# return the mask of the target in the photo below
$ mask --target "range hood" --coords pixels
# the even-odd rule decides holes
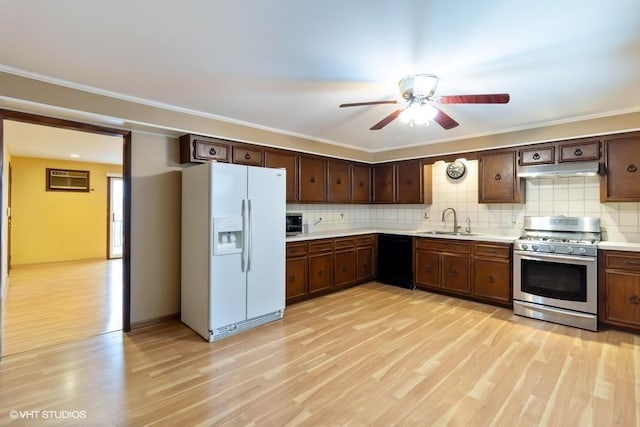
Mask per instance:
[[[592,162],[569,162],[563,163],[528,166],[520,166],[517,174],[520,178],[559,177],[586,176],[594,176],[598,174],[600,169],[600,163],[596,161]]]

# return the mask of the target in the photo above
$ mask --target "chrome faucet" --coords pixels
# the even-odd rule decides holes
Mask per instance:
[[[455,209],[451,207],[450,207],[443,210],[442,217],[442,222],[445,222],[445,218],[447,211],[449,211],[453,212],[454,220],[454,226],[453,233],[458,232],[458,230],[460,227],[458,224],[457,219],[457,215]]]

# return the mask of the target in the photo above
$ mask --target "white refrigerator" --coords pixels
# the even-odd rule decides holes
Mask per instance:
[[[283,317],[285,305],[285,250],[286,170],[211,162],[186,168],[182,171],[182,237],[181,260],[181,320],[209,342]]]

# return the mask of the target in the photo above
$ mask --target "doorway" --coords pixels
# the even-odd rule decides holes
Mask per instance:
[[[101,221],[109,231],[108,236],[106,230],[102,232],[109,242],[113,241],[114,245],[103,243],[101,254],[103,261],[97,264],[95,259],[87,262],[81,261],[80,265],[74,266],[74,261],[57,263],[56,267],[72,267],[80,270],[87,277],[86,284],[94,278],[110,283],[110,287],[105,287],[103,298],[96,295],[94,299],[110,302],[106,318],[99,321],[104,325],[108,325],[108,330],[121,329],[127,333],[130,329],[130,245],[127,237],[130,232],[130,219],[131,203],[130,198],[131,180],[131,137],[130,132],[24,113],[0,110],[0,152],[4,160],[0,163],[0,188],[2,196],[2,208],[0,235],[2,242],[0,273],[2,280],[3,291],[0,295],[0,307],[4,306],[9,282],[8,273],[9,262],[8,240],[10,233],[8,228],[10,219],[16,221],[15,211],[8,211],[9,169],[15,180],[16,170],[15,164],[9,164],[10,154],[7,145],[6,120],[84,132],[88,134],[110,135],[119,138],[122,163],[120,176],[115,176],[113,181],[102,175],[104,189],[108,188],[109,196],[103,196],[107,206],[102,209]],[[7,311],[0,308],[0,357],[7,354],[2,347],[6,324],[4,317]],[[42,276],[40,281],[44,283],[46,278],[61,275],[65,277],[72,277],[77,273],[59,272]],[[13,261],[11,279],[19,280],[19,274]],[[109,217],[115,219],[113,228],[110,221],[105,221],[104,211],[110,213]],[[36,265],[38,271],[42,271],[42,265]],[[110,238],[112,228],[114,238]],[[11,204],[16,205],[14,199]],[[116,202],[118,195],[120,200]],[[112,254],[114,259],[110,260]]]
[[[124,234],[123,223],[124,225],[123,194],[123,179],[119,177],[108,176],[108,207],[109,214],[108,221],[108,259],[121,258],[123,253]]]

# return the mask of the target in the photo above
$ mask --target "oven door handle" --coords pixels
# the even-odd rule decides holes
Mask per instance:
[[[543,254],[545,255],[532,255],[528,252],[514,251],[514,254],[519,256],[520,259],[525,259],[532,260],[536,261],[554,259],[560,261],[566,260],[567,261],[578,261],[584,263],[596,262],[596,258],[592,257],[579,256],[563,255]]]

